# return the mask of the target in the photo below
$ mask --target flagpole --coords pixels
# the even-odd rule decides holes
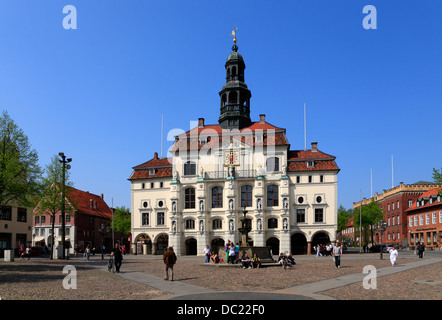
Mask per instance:
[[[111,209],[112,213],[112,246],[111,250],[115,245],[114,234],[114,215],[113,200],[113,196],[112,199],[112,205]]]
[[[304,101],[304,133],[305,151],[307,150],[306,135],[306,104]]]

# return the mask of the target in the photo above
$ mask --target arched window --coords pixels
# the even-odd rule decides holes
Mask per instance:
[[[269,185],[267,188],[267,206],[278,206],[278,186],[274,185]]]
[[[237,80],[238,79],[237,70],[236,66],[233,66],[232,69],[232,76],[233,80]]]
[[[237,92],[235,91],[233,91],[229,93],[229,103],[232,104],[236,104],[238,102],[237,99]]]
[[[214,230],[218,230],[222,229],[222,220],[220,219],[214,219],[212,222],[212,229]]]
[[[279,170],[279,158],[277,157],[271,157],[266,160],[266,171],[269,172],[278,172]]]
[[[212,190],[212,208],[222,208],[223,206],[223,194],[222,196],[223,191],[222,187],[213,187]]]
[[[185,229],[195,229],[195,220],[191,219],[187,219],[186,221],[185,219]]]
[[[195,207],[195,189],[193,188],[188,188],[186,189],[185,190],[185,209],[194,209]]]
[[[184,163],[184,175],[196,175],[196,166],[195,162],[191,161],[186,161],[188,162]]]
[[[269,218],[268,221],[268,228],[270,229],[274,228],[278,228],[278,219],[276,218]]]
[[[251,207],[252,205],[252,186],[248,185],[241,187],[241,207]]]

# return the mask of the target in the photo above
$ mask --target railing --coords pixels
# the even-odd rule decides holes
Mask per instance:
[[[208,171],[210,172],[205,172],[205,174],[204,179],[211,180],[221,180],[226,179],[230,176],[229,175],[228,171]],[[233,175],[235,179],[248,178],[255,178],[256,176],[256,170],[233,170]]]

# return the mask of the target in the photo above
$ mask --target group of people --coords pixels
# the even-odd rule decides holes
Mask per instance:
[[[237,264],[241,263],[242,268],[257,268],[261,267],[261,262],[259,258],[256,253],[251,257],[248,256],[248,254],[244,254],[241,258],[239,257],[240,249],[239,243],[235,244],[229,240],[224,247],[224,251],[226,252],[226,262],[232,264]],[[224,261],[224,258],[220,257],[217,252],[211,250],[207,244],[204,250],[205,262],[206,263],[216,264]]]
[[[30,261],[30,252],[31,254],[30,250],[31,250],[29,246],[28,246],[25,248],[21,245],[19,249],[19,252],[20,260],[24,260],[26,257],[28,261],[29,259]]]
[[[319,244],[313,247],[313,249],[316,255],[316,257],[321,256],[331,256],[332,254],[333,249],[333,245],[330,243],[325,245],[323,244]]]
[[[295,258],[294,260],[293,254],[289,254],[287,255],[283,253],[280,253],[279,257],[277,262],[283,266],[284,268],[284,269],[288,266],[296,265]]]

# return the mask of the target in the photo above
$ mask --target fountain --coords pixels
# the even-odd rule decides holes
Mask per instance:
[[[251,230],[251,219],[246,219],[247,211],[245,206],[242,211],[244,218],[240,220],[241,222],[241,227],[237,229],[242,235],[240,247],[240,257],[247,253],[250,258],[252,258],[256,252],[257,257],[259,257],[262,263],[269,263],[274,262],[271,253],[271,247],[265,246],[249,246],[248,241],[248,234]]]

